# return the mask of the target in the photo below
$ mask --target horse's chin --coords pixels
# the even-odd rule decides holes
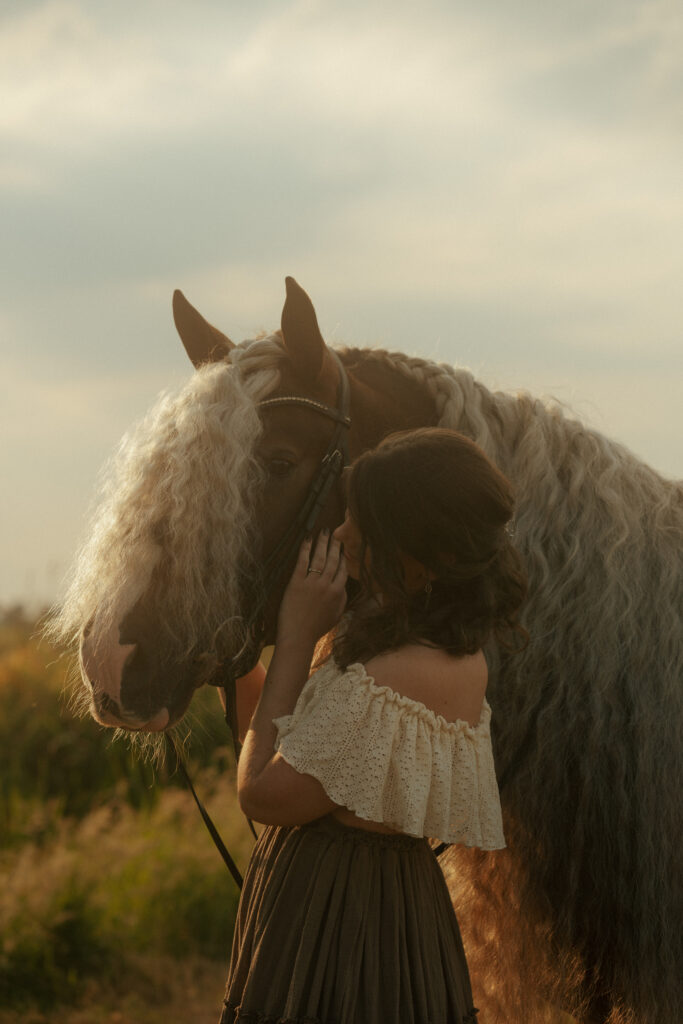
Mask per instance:
[[[182,718],[185,708],[172,717],[168,708],[164,706],[152,714],[144,718],[129,714],[104,694],[91,694],[90,710],[93,718],[104,727],[121,729],[132,732],[148,732],[152,733],[163,732]]]
[[[140,722],[135,720],[123,719],[118,719],[114,716],[109,716],[105,719],[96,715],[94,716],[99,724],[110,727],[123,729],[132,732],[163,732],[171,725],[168,709],[162,708],[152,719],[146,722]]]

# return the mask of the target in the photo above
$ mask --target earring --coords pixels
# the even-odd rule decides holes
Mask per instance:
[[[432,584],[430,580],[428,580],[424,588],[424,592],[429,598],[429,596],[432,592]]]

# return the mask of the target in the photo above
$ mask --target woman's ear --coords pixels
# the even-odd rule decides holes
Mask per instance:
[[[425,565],[412,556],[408,554],[401,553],[401,560],[403,567],[406,589],[410,592],[416,592],[424,588],[427,583],[436,579],[436,574],[431,570],[427,569]]]

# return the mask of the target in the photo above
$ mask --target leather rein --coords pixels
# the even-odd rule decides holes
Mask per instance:
[[[229,661],[222,666],[227,678],[211,679],[210,684],[224,688],[226,696],[225,719],[232,736],[236,764],[241,750],[239,739],[236,704],[236,680],[255,666],[263,646],[262,640],[264,632],[263,613],[268,597],[296,556],[305,537],[313,532],[332,488],[349,462],[348,432],[351,426],[350,409],[350,386],[346,370],[334,350],[327,349],[337,366],[339,377],[336,409],[309,397],[298,395],[283,395],[258,402],[259,410],[293,405],[308,409],[333,421],[335,426],[326,451],[312,480],[302,504],[294,518],[265,560],[263,575],[265,583],[261,597],[253,611],[247,627],[247,639],[242,649]],[[176,764],[188,785],[212,839],[238,887],[242,888],[242,876],[196,792],[172,737],[166,732],[166,740],[175,757]],[[247,819],[255,839],[256,835],[252,822]]]

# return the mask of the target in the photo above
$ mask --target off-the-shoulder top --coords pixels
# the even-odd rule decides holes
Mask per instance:
[[[367,821],[380,822],[401,832],[492,850],[505,847],[500,802],[490,737],[491,709],[485,699],[480,720],[475,727],[461,720],[450,722],[421,703],[375,683],[362,664],[352,664],[344,672],[331,659],[308,679],[291,714],[273,720],[278,732],[274,748],[297,771],[315,776],[331,799]]]

